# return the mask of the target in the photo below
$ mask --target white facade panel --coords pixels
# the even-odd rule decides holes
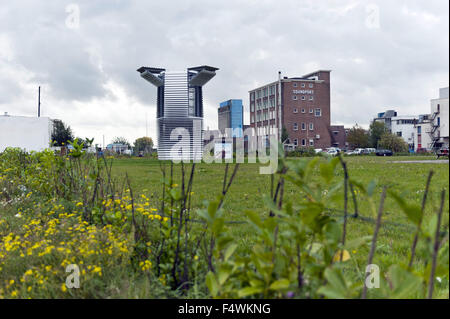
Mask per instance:
[[[2,152],[8,147],[17,147],[29,151],[41,151],[50,147],[51,132],[52,126],[52,121],[47,117],[32,117],[10,116],[4,115],[6,116],[0,116],[0,152]]]

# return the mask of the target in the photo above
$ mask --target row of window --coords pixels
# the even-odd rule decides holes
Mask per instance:
[[[276,110],[271,110],[273,111],[256,113],[256,122],[267,120],[275,119],[276,117]],[[322,117],[321,108],[315,108],[317,109],[310,108],[309,111],[310,114],[314,114],[316,118],[317,117]],[[250,123],[254,123],[255,122],[255,118],[254,114],[251,114],[250,119]],[[298,113],[298,109],[294,107],[293,112],[294,113]],[[301,110],[302,113],[306,113],[306,111],[303,107]]]
[[[276,91],[276,85],[272,85],[268,87],[265,87],[254,92],[251,93],[251,101],[254,101],[255,99],[255,92],[256,92],[256,99],[263,98],[261,97],[266,97],[270,95],[274,95]]]
[[[292,98],[292,100],[298,100],[298,96],[297,95],[293,95]],[[313,101],[314,99],[315,98],[311,95],[310,97],[309,95],[309,101]],[[306,100],[306,96],[301,96],[301,100],[305,101]]]
[[[275,99],[271,98],[273,99],[265,100],[264,99],[261,103],[261,100],[258,100],[256,104],[256,108],[257,112],[259,110],[267,109],[270,107],[275,107]],[[255,104],[253,103],[251,103],[251,112],[254,112],[255,110]]]
[[[261,112],[256,114],[256,120],[257,122],[267,120],[275,119],[276,117],[276,111],[270,111],[268,112]],[[251,123],[254,123],[255,118],[253,114],[251,116]]]
[[[307,141],[305,140],[307,139],[302,139],[301,142],[301,146],[306,146]],[[314,146],[314,139],[309,139],[309,146]],[[297,146],[298,146],[298,139],[294,139],[293,142],[294,145]]]
[[[294,123],[293,125],[293,129],[294,131],[298,131],[298,123]],[[309,131],[314,130],[314,123],[309,123]],[[306,123],[302,122],[301,125],[301,130],[306,130]]]
[[[293,85],[293,87],[298,87],[298,83],[296,82],[294,82]],[[309,88],[313,88],[314,87],[313,83],[309,83]],[[306,87],[305,83],[301,83],[301,87],[304,88]]]
[[[316,108],[315,110],[312,108],[310,108],[309,111],[310,114],[315,114],[316,117],[320,117],[322,115],[321,110],[320,108]],[[293,108],[293,113],[296,114],[298,113],[298,109],[297,108]],[[301,111],[302,114],[306,113],[306,109],[302,108]]]
[[[251,92],[251,101],[254,101],[256,95],[256,99],[257,99],[273,95],[276,93],[276,85],[273,85],[259,89],[254,92]],[[305,83],[301,83],[301,88],[305,88],[306,86],[306,84]],[[294,81],[293,86],[294,87],[298,87],[298,83]],[[314,88],[314,87],[313,83],[309,83],[309,88]]]

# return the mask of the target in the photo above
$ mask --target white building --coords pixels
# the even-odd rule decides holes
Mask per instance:
[[[428,133],[429,133],[431,139],[431,143],[429,148],[435,150],[440,148],[449,146],[449,87],[439,89],[439,98],[431,100],[431,118],[430,116],[431,127]]]
[[[49,117],[34,117],[14,116],[10,116],[6,113],[0,116],[0,152],[2,152],[8,147],[15,147],[23,149],[27,151],[41,151],[50,147],[51,135],[53,124]]]
[[[406,116],[396,116],[391,118],[391,132],[396,135],[403,138],[403,139],[409,146],[410,151],[415,149],[414,137],[415,129],[414,125],[417,120],[417,116],[408,115]]]
[[[414,126],[414,140],[415,152],[425,152],[430,151],[431,137],[429,133],[431,129],[431,123],[429,114],[425,114],[423,115],[419,115],[419,119],[417,121]]]

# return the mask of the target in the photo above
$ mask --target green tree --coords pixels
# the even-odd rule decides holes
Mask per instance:
[[[385,132],[381,137],[380,141],[379,142],[379,147],[381,148],[390,150],[394,152],[408,152],[409,147],[407,143],[400,137],[396,135],[389,132]]]
[[[387,130],[387,129],[384,123],[377,121],[373,121],[370,126],[369,131],[369,140],[370,146],[374,148],[378,148],[378,143],[382,136]]]
[[[116,137],[112,140],[112,144],[118,144],[127,145],[130,149],[131,145],[126,138],[122,137]]]
[[[53,120],[53,129],[51,137],[53,145],[58,146],[60,146],[67,145],[69,141],[73,141],[74,138],[73,133],[70,127],[71,126],[67,126],[60,120]]]
[[[148,137],[142,137],[137,139],[136,139],[134,143],[134,152],[137,154],[139,154],[139,152],[143,152],[144,154],[151,153],[151,151],[153,147],[154,144],[152,138]]]
[[[351,128],[347,136],[347,141],[352,148],[365,148],[369,146],[369,135],[367,131],[360,127],[357,124]]]

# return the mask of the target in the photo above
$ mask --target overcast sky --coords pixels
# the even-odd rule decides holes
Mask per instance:
[[[449,4],[448,0],[344,1],[291,0],[214,1],[208,0],[159,1],[91,0],[87,1],[35,0],[0,1],[0,114],[35,116],[37,112],[37,87],[42,86],[42,116],[64,120],[79,137],[94,137],[97,143],[102,144],[103,134],[108,144],[114,136],[124,136],[131,142],[146,134],[146,117],[149,135],[156,140],[156,89],[140,77],[136,70],[140,66],[162,67],[171,70],[183,70],[189,67],[206,64],[221,68],[204,89],[206,127],[217,128],[217,104],[226,99],[242,99],[248,112],[248,91],[257,86],[276,80],[278,69],[287,77],[300,76],[319,69],[331,69],[331,116],[333,124],[360,125],[367,126],[375,114],[387,109],[395,109],[401,114],[418,114],[430,112],[430,99],[438,97],[438,88],[448,86],[449,70]]]

